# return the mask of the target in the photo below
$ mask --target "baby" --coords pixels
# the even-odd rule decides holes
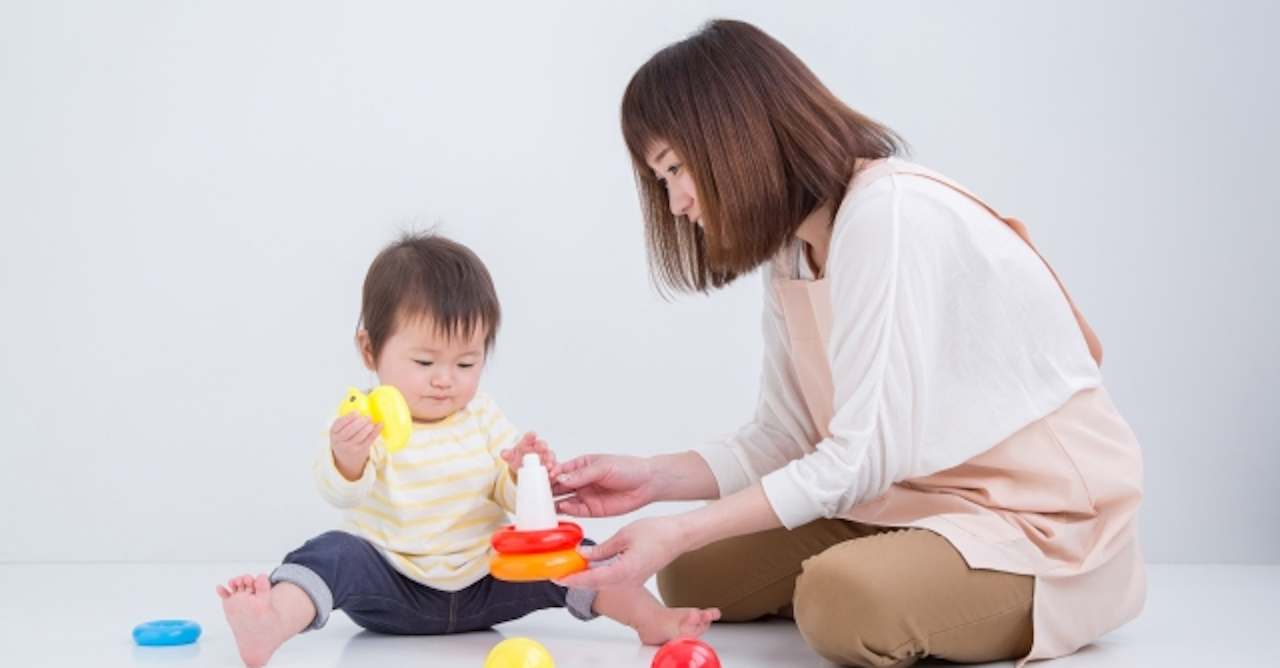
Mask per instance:
[[[661,644],[676,637],[701,635],[719,615],[718,609],[668,609],[644,587],[592,591],[568,590],[549,581],[508,583],[489,576],[490,535],[507,524],[515,503],[514,470],[526,453],[536,453],[553,476],[558,469],[553,452],[531,432],[520,437],[490,398],[477,387],[499,325],[500,309],[489,273],[477,256],[463,245],[433,234],[408,234],[381,251],[366,274],[356,343],[365,365],[377,375],[380,384],[396,387],[406,398],[414,428],[406,448],[389,455],[375,423],[355,412],[336,418],[314,466],[319,492],[332,504],[346,510],[343,528],[317,536],[286,556],[271,575],[242,575],[216,587],[244,663],[262,667],[285,641],[303,631],[324,627],[332,610],[340,609],[364,629],[387,634],[437,635],[485,629],[543,608],[564,607],[581,620],[604,615],[635,628],[643,644]]]

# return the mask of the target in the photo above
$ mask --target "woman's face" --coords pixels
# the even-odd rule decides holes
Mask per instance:
[[[702,225],[701,211],[698,206],[698,199],[692,176],[684,166],[682,160],[666,142],[659,141],[648,151],[646,162],[660,182],[666,189],[671,212],[677,216],[683,216],[695,224]]]

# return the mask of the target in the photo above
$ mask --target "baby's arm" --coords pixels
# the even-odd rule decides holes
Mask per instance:
[[[554,454],[544,441],[539,440],[534,432],[528,432],[518,439],[507,437],[514,440],[510,446],[499,450],[498,454],[504,464],[507,472],[498,476],[495,484],[494,499],[509,512],[515,512],[517,474],[525,454],[533,453],[537,454],[552,480],[559,472],[559,466]]]
[[[340,508],[354,507],[367,497],[372,490],[376,477],[370,470],[373,466],[373,447],[378,435],[378,426],[366,417],[352,413],[336,419],[331,426],[327,446],[318,452],[314,465],[317,487],[323,497],[331,504]]]
[[[370,455],[370,450],[380,431],[380,426],[364,416],[353,412],[338,418],[330,428],[330,448],[335,466],[346,480],[354,482],[361,478]]]
[[[542,464],[547,470],[553,480],[559,472],[559,466],[554,453],[545,442],[537,438],[536,433],[531,431],[526,433],[511,447],[501,450],[499,454],[506,463],[514,476],[516,470],[520,468],[525,454],[534,453],[538,454]]]

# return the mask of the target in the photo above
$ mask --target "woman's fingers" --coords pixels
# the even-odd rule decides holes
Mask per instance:
[[[612,538],[594,546],[580,546],[577,551],[592,564],[592,567],[555,581],[559,585],[581,589],[602,589],[616,587],[642,585],[647,576],[639,577],[630,566],[630,561],[627,557],[628,547],[625,539],[616,535]]]
[[[567,497],[556,501],[556,509],[557,513],[569,516],[578,517],[593,517],[590,507],[585,503],[575,497]]]
[[[560,466],[554,453],[548,449],[542,456],[543,465],[547,468],[549,475],[553,481],[560,472]]]
[[[560,473],[554,479],[553,494],[566,494],[580,488],[600,481],[607,473],[607,469],[596,461],[596,457],[592,455],[585,455],[573,459],[560,465]]]
[[[619,562],[591,568],[552,581],[556,584],[568,588],[598,590],[632,585],[628,578],[618,572],[623,568]]]
[[[611,538],[595,546],[580,546],[578,552],[592,564],[591,568],[555,581],[564,586],[588,589],[600,589],[618,587],[639,587],[680,553],[680,548],[669,545],[674,537],[669,520],[640,519],[622,528]]]
[[[625,550],[625,542],[616,535],[600,543],[593,545],[580,545],[577,550],[583,557],[592,562],[598,562],[607,560],[617,556]]]

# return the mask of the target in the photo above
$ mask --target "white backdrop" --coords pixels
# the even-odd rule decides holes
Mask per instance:
[[[1107,385],[1146,447],[1148,497],[1141,526],[1148,559],[1159,562],[1280,562],[1280,409],[1280,271],[1276,267],[1280,164],[1280,9],[1268,2],[889,3],[832,1],[462,2],[0,2],[0,561],[272,560],[337,520],[313,489],[308,465],[326,420],[348,386],[371,383],[352,346],[362,274],[375,252],[401,229],[434,226],[472,247],[490,264],[506,317],[484,385],[520,427],[537,429],[565,458],[592,451],[662,452],[686,448],[749,418],[759,370],[758,277],[718,294],[663,302],[648,285],[633,178],[617,124],[618,99],[630,76],[652,53],[718,15],[752,21],[790,46],[847,102],[905,135],[916,160],[950,175],[1025,222],[1105,342]],[[600,535],[616,524],[588,523]]]

